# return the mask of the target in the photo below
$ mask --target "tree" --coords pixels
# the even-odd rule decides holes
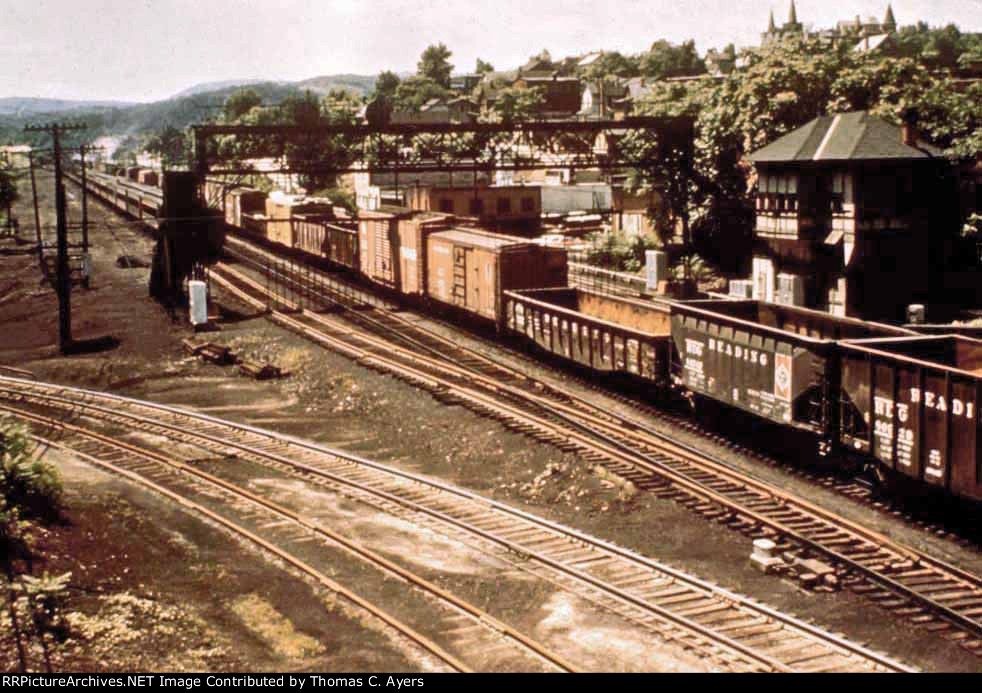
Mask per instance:
[[[494,72],[494,67],[489,63],[479,58],[476,60],[475,73],[478,74],[483,74],[490,73]]]
[[[21,672],[27,670],[28,640],[32,634],[37,634],[45,653],[47,669],[51,670],[45,637],[60,620],[67,574],[53,579],[31,580],[29,576],[19,575],[19,567],[33,560],[39,532],[38,522],[49,522],[57,518],[60,512],[63,487],[56,468],[33,453],[33,446],[25,428],[0,419],[0,565],[2,586],[7,598],[7,616],[12,626],[10,630],[16,644]],[[26,601],[20,593],[27,593]],[[57,598],[49,599],[56,592]]]
[[[676,45],[664,40],[659,40],[653,43],[648,53],[641,56],[639,70],[644,76],[654,80],[677,76],[698,75],[706,72],[705,62],[699,57],[692,40]]]
[[[508,87],[500,91],[491,109],[488,120],[510,124],[525,122],[536,119],[544,102],[544,95],[541,88],[519,89],[521,88]]]
[[[421,77],[426,78],[445,88],[449,88],[453,65],[448,61],[452,54],[443,43],[428,46],[422,54],[417,67],[417,74]]]
[[[321,101],[309,90],[302,95],[287,98],[280,106],[277,120],[281,124],[299,127],[300,132],[286,138],[284,153],[290,167],[298,171],[300,185],[308,190],[334,187],[337,175],[330,171],[347,167],[351,163],[352,144],[349,138],[341,134],[326,135],[314,131],[327,126],[353,124],[357,101],[345,90],[334,90]]]
[[[224,105],[223,112],[226,121],[233,122],[238,120],[255,108],[262,104],[262,97],[253,89],[242,89],[229,96]]]
[[[384,71],[379,74],[376,80],[373,93],[373,98],[378,99],[385,99],[390,102],[394,99],[396,91],[400,84],[400,78],[394,73],[390,71]]]
[[[164,129],[151,136],[146,145],[146,151],[158,155],[165,167],[185,164],[190,156],[190,146],[189,139],[185,132],[171,126],[166,126]]]
[[[625,79],[635,77],[640,74],[640,58],[626,56],[616,51],[605,52],[588,66],[583,72],[583,77],[591,81],[608,80],[615,78]]]
[[[445,86],[427,77],[421,76],[413,76],[405,79],[400,83],[395,93],[394,106],[395,110],[416,112],[428,101],[434,98],[449,98],[451,93]]]

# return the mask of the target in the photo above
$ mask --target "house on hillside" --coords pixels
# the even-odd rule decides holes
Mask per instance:
[[[422,105],[418,111],[392,111],[389,122],[393,124],[434,124],[457,123],[471,123],[476,122],[479,105],[468,98],[462,96],[454,98],[434,98]]]
[[[613,118],[618,111],[618,102],[628,94],[627,86],[622,82],[614,80],[598,80],[594,82],[583,82],[581,101],[578,116],[585,119],[602,119]]]

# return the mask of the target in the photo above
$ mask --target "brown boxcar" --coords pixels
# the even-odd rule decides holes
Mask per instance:
[[[333,205],[327,200],[290,195],[274,192],[265,199],[267,238],[272,241],[292,248],[294,243],[293,232],[293,216],[300,213],[309,214],[321,214],[327,217],[333,217]]]
[[[597,371],[626,373],[659,383],[667,381],[671,338],[669,309],[667,304],[611,296],[575,288],[553,288],[503,292],[505,327],[549,352]]]
[[[363,274],[374,281],[408,295],[421,295],[425,289],[426,238],[431,233],[448,228],[453,218],[442,214],[414,211],[404,207],[384,206],[377,210],[362,212],[359,219],[359,239],[360,267]]]
[[[982,501],[982,418],[978,409],[982,396],[982,341],[950,335],[946,336],[864,340],[840,343],[841,383],[841,441],[844,446],[872,456],[888,468],[929,485],[943,488],[958,496]]]
[[[400,207],[383,205],[378,210],[364,211],[359,215],[359,265],[363,275],[373,281],[391,288],[395,288],[395,273],[392,248],[397,245],[397,234],[398,220],[411,215],[411,209]]]
[[[568,281],[566,253],[565,249],[540,245],[523,239],[471,229],[453,229],[429,234],[427,240],[426,293],[430,298],[462,309],[474,314],[497,322],[504,317],[502,292],[509,290],[541,288],[565,287]]]
[[[838,420],[836,408],[838,382],[836,376],[836,340],[914,335],[910,330],[845,318],[802,308],[754,301],[710,300],[671,304],[673,348],[672,375],[681,384],[692,391],[771,420],[834,437]]]
[[[297,214],[294,218],[294,229],[295,247],[313,255],[326,259],[336,264],[356,270],[359,270],[358,232],[353,223],[333,220],[327,220],[315,215]]]

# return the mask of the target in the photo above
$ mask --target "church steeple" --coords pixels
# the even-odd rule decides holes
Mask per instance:
[[[892,8],[891,4],[888,3],[886,14],[883,25],[888,31],[892,31],[896,30],[897,25]]]
[[[776,33],[776,26],[775,22],[773,8],[770,12],[770,15],[768,29],[768,33],[772,34]]]
[[[795,0],[791,0],[789,17],[788,24],[792,26],[797,25],[798,22],[796,13],[796,9],[794,1]]]

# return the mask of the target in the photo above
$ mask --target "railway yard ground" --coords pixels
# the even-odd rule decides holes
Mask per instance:
[[[572,454],[507,429],[460,406],[451,406],[403,381],[373,371],[270,323],[241,302],[217,292],[218,331],[195,336],[230,348],[250,360],[277,365],[290,374],[283,379],[256,381],[232,366],[213,365],[187,353],[181,341],[194,336],[147,295],[148,268],[119,266],[120,255],[150,260],[153,242],[135,226],[93,203],[93,283],[72,295],[76,339],[112,337],[119,343],[107,350],[65,358],[56,352],[56,295],[43,282],[33,254],[0,254],[0,364],[28,370],[40,380],[121,394],[282,432],[467,489],[620,545],[788,613],[925,671],[982,671],[982,659],[927,629],[914,627],[848,590],[805,589],[790,579],[760,573],[750,563],[751,541],[669,499],[637,489]],[[322,588],[165,499],[96,469],[69,453],[53,452],[68,489],[65,522],[47,529],[45,571],[72,571],[74,636],[55,659],[59,669],[243,670],[429,670],[441,667]],[[270,489],[297,511],[320,513],[337,532],[369,537],[406,564],[551,643],[563,643],[561,653],[593,669],[683,671],[719,668],[680,643],[658,640],[541,583],[519,577],[482,553],[380,513],[359,512],[349,501],[245,463],[228,473],[245,486]],[[982,559],[974,544],[909,524],[900,516],[843,497],[809,478],[758,461],[665,421],[651,420],[650,425],[714,453],[731,464],[846,517],[974,573],[982,575]],[[409,317],[573,390],[601,407],[626,410],[626,405],[471,336],[407,312]],[[340,553],[330,563],[333,574],[351,579],[365,569]],[[1,638],[4,669],[16,668],[14,649]],[[27,196],[16,211],[21,220],[30,218]],[[24,248],[5,238],[0,251]],[[411,621],[415,601],[401,606]]]

